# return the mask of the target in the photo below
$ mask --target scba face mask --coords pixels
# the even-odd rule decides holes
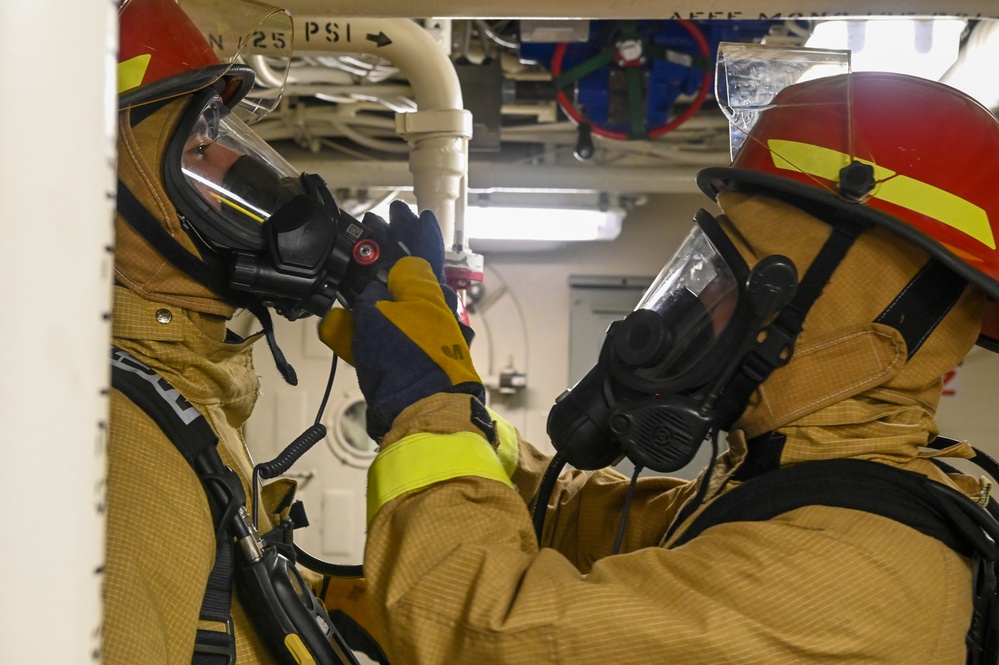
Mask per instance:
[[[374,260],[371,250],[379,245],[363,242],[366,237],[384,232],[371,216],[362,223],[340,210],[324,181],[318,175],[299,173],[227,108],[215,90],[210,88],[196,94],[180,122],[168,148],[164,168],[164,184],[189,234],[229,276],[228,286],[239,300],[241,294],[252,296],[292,320],[311,314],[324,315],[338,298],[343,301],[351,292],[351,274]]]
[[[731,323],[740,299],[739,280],[745,280],[745,264],[737,262],[733,265],[718,251],[701,226],[695,225],[680,248],[641,299],[632,315],[622,322],[615,334],[612,370],[621,382],[638,390],[656,392],[684,389],[699,384],[710,371],[711,360],[718,356],[717,350],[731,334]]]
[[[788,258],[774,254],[757,263],[752,272],[712,216],[702,210],[694,217],[695,224],[686,240],[662,271],[631,314],[610,326],[596,366],[573,388],[559,397],[549,416],[548,431],[556,448],[575,468],[595,469],[611,464],[625,455],[637,465],[664,472],[677,470],[688,463],[711,430],[730,423],[739,413],[722,398],[730,380],[767,321],[790,301],[797,287],[797,271]]]
[[[172,167],[178,162],[183,185],[176,190],[189,212],[189,217],[199,222],[197,231],[224,248],[259,248],[261,241],[259,227],[283,205],[292,199],[305,193],[298,173],[268,145],[260,140],[254,132],[231,113],[218,96],[208,95],[209,99],[200,111],[190,112],[179,127],[168,157]]]

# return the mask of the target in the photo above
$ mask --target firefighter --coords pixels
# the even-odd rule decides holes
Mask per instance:
[[[337,295],[330,265],[345,265],[336,202],[319,176],[297,172],[245,123],[280,98],[280,89],[253,93],[254,70],[236,62],[250,35],[261,34],[272,64],[289,55],[292,27],[288,13],[255,1],[181,7],[173,0],[124,0],[120,9],[118,168],[118,205],[115,223],[115,277],[112,327],[116,358],[125,368],[148,367],[180,395],[176,399],[205,419],[218,440],[217,450],[224,465],[234,470],[240,487],[228,496],[255,496],[251,481],[253,466],[241,432],[260,390],[252,356],[253,345],[264,337],[286,381],[297,381],[275,340],[269,308],[290,319],[327,312]],[[207,490],[175,442],[129,395],[116,388],[111,395],[107,485],[107,537],[102,660],[110,665],[156,664],[273,663],[280,662],[255,626],[267,607],[247,603],[233,589],[232,540],[219,536]],[[262,533],[288,521],[294,503],[294,482],[279,479],[264,486],[253,518]],[[227,327],[235,312],[245,308],[258,318],[264,330],[243,339]],[[355,620],[364,620],[363,580],[327,585],[350,596]],[[425,224],[405,207],[394,210],[404,218],[392,231],[397,235]],[[319,590],[322,579],[303,573]],[[366,642],[361,645],[379,657],[377,648]]]
[[[999,190],[996,186],[999,122],[974,100],[942,84],[897,74],[855,72],[784,88],[761,117],[730,167],[704,170],[697,183],[720,206],[720,214],[698,211],[692,231],[635,311],[610,329],[595,368],[554,406],[548,428],[556,449],[578,469],[561,475],[550,494],[538,491],[549,460],[488,408],[461,329],[428,266],[415,256],[398,261],[385,284],[369,284],[350,313],[334,310],[319,327],[322,340],[354,363],[368,403],[369,430],[382,446],[369,474],[366,572],[393,663],[767,663],[962,663],[988,649],[983,636],[996,629],[994,585],[982,593],[983,570],[995,571],[995,530],[985,510],[988,486],[935,464],[935,457],[971,457],[967,442],[929,449],[939,441],[935,418],[944,376],[979,342],[992,347],[997,337]],[[764,518],[719,520],[689,537],[701,517],[731,497],[786,474],[836,468],[836,476],[778,488],[748,508],[784,503],[816,485],[831,487],[831,503],[811,502]],[[727,447],[694,482],[656,476],[633,481],[602,466],[626,454],[639,466],[674,470],[717,433],[727,432]],[[939,494],[992,534],[974,556],[943,537],[928,525]],[[530,513],[536,493],[548,508],[538,545]],[[920,488],[882,500],[900,477]],[[850,492],[869,473],[878,481]],[[627,528],[617,528],[627,505]]]

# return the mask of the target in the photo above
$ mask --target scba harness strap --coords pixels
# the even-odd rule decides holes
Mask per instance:
[[[236,473],[224,464],[217,449],[218,438],[199,411],[161,376],[123,350],[111,348],[112,386],[134,402],[160,427],[196,473],[203,486],[211,508],[217,537],[215,565],[208,579],[199,619],[225,625],[225,631],[197,630],[192,665],[234,665],[236,661],[235,640],[231,615],[231,596],[234,586],[239,592],[248,615],[277,662],[283,665],[358,665],[357,661],[325,610],[295,568],[294,555],[286,556],[287,548],[260,539],[250,522],[242,483]]]
[[[218,438],[198,411],[174,388],[151,369],[120,349],[112,348],[111,358],[112,374],[112,387],[124,394],[151,417],[173,443],[198,475],[206,491],[217,535],[215,564],[210,574],[199,615],[201,621],[226,625],[226,631],[197,630],[192,665],[229,665],[235,662],[235,643],[231,614],[231,597],[233,578],[233,547],[228,525],[233,511],[246,501],[240,481],[234,472],[223,465],[216,448]],[[221,505],[209,484],[222,483],[231,497],[230,505]],[[201,469],[216,468],[217,473],[203,474]],[[205,460],[213,456],[218,462]]]
[[[935,538],[971,560],[973,568],[973,613],[967,637],[967,665],[996,665],[999,661],[999,510],[994,499],[986,499],[987,506],[979,505],[965,496],[921,474],[905,471],[875,462],[855,459],[833,459],[807,462],[763,473],[726,492],[701,512],[670,547],[679,547],[713,526],[727,522],[768,520],[801,507],[816,505],[854,509],[887,517]],[[979,453],[982,467],[994,474],[999,471],[993,460]]]

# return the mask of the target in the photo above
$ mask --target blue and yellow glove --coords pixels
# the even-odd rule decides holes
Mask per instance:
[[[410,255],[422,258],[429,263],[434,274],[441,285],[445,300],[452,311],[458,316],[457,295],[453,290],[445,285],[444,265],[445,261],[445,249],[440,226],[433,212],[429,210],[423,210],[418,217],[405,202],[397,200],[391,203],[389,213],[389,239],[393,242],[401,242],[408,250]],[[466,343],[471,344],[474,334],[473,330],[462,322],[459,316],[459,324]]]
[[[425,211],[418,219],[404,203],[395,202],[391,208],[390,233],[409,248],[413,255],[401,259],[389,270],[388,285],[373,281],[358,296],[351,311],[335,308],[319,323],[320,340],[356,368],[359,384],[367,403],[367,427],[369,435],[378,441],[385,435],[400,412],[415,402],[440,392],[470,393],[484,403],[485,392],[480,379],[472,364],[468,346],[473,332],[459,321],[455,313],[456,295],[443,281],[444,250],[439,228],[432,214]]]
[[[417,256],[426,260],[440,283],[444,283],[444,272],[445,250],[440,226],[433,212],[424,209],[418,217],[405,202],[397,200],[391,203],[389,210],[389,239],[393,242],[401,242],[407,249],[410,255]]]
[[[445,298],[444,290],[427,261],[415,256],[408,256],[399,260],[389,272],[388,285],[373,281],[357,296],[352,312],[335,308],[320,322],[319,337],[340,356],[351,360],[357,371],[358,381],[367,403],[367,427],[369,435],[378,441],[387,433],[396,417],[403,409],[424,398],[440,392],[468,393],[485,402],[482,382],[472,364],[468,346],[459,323]]]
[[[418,217],[405,202],[397,200],[391,203],[389,213],[388,240],[393,243],[402,243],[410,255],[420,257],[427,261],[441,286],[446,302],[458,318],[457,296],[454,291],[446,286],[444,273],[445,251],[441,229],[435,216],[430,210],[424,210]],[[353,355],[350,345],[353,338],[353,318],[349,312],[340,312],[332,317],[329,323],[321,321],[320,330],[320,338],[349,364],[354,365]],[[458,319],[465,342],[469,345],[474,337],[473,330]],[[333,336],[343,338],[332,343]]]

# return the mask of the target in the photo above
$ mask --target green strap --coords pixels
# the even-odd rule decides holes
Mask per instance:
[[[469,432],[461,432],[446,435],[423,433],[407,436],[383,450],[374,461],[368,473],[367,518],[369,524],[383,505],[404,494],[440,482],[468,476],[496,480],[511,488],[512,484],[496,452],[483,437]]]
[[[615,57],[616,52],[614,48],[610,48],[605,50],[586,60],[568,70],[563,72],[554,79],[555,88],[560,90],[613,62]]]
[[[630,67],[626,69],[628,97],[631,125],[629,137],[633,139],[647,138],[647,132],[645,118],[645,104],[642,93],[642,70],[635,67]]]

